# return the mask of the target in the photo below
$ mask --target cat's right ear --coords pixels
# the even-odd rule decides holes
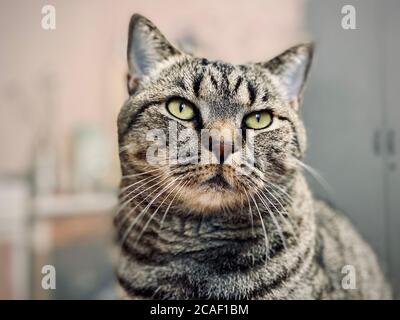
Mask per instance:
[[[302,101],[305,85],[307,79],[313,56],[314,48],[314,43],[305,43],[292,47],[274,58],[264,63],[258,63],[258,65],[269,70],[272,74],[276,75],[285,90],[285,97],[291,105],[297,110]]]
[[[180,51],[173,47],[152,22],[146,18],[138,14],[134,14],[131,18],[129,28],[127,56],[129,69],[128,80],[128,90],[130,94],[135,91],[141,79],[150,73],[156,66],[156,65],[174,55],[180,54]]]

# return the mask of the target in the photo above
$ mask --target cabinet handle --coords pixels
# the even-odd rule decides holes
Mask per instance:
[[[390,156],[394,156],[396,154],[395,137],[395,132],[393,129],[389,129],[389,130],[387,133],[387,137],[386,141],[387,145],[387,151]]]
[[[375,129],[374,133],[373,134],[373,150],[375,155],[380,155],[381,151],[381,131],[379,129]]]

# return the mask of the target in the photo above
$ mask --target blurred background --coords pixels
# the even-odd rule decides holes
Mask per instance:
[[[308,1],[304,0],[194,1],[87,0],[83,1],[0,0],[0,299],[115,299],[112,259],[112,216],[116,203],[116,191],[120,174],[117,148],[116,117],[127,95],[125,88],[127,26],[132,13],[140,13],[151,19],[171,41],[186,50],[211,59],[221,59],[236,63],[267,60],[294,44],[312,39],[317,42],[317,50],[303,109],[309,140],[307,163],[320,173],[310,175],[309,180],[316,193],[342,210],[352,221],[377,252],[382,265],[398,295],[400,291],[400,205],[400,107],[398,102],[400,65],[400,2],[395,0]],[[44,290],[41,285],[43,265],[55,265],[57,277],[57,290]],[[42,8],[46,5],[54,6],[56,14],[56,30],[42,29]],[[356,10],[356,29],[344,29],[342,7],[351,4]]]

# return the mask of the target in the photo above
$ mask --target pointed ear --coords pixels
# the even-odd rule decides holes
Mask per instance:
[[[146,18],[138,14],[134,14],[131,18],[129,28],[127,56],[129,69],[128,80],[128,89],[130,92],[135,90],[138,84],[142,78],[150,73],[157,64],[167,59],[171,56],[181,54],[177,49],[173,47],[155,26],[153,23]]]
[[[301,44],[293,47],[287,50],[266,63],[261,63],[257,64],[267,69],[273,74],[277,76],[281,83],[284,87],[288,101],[293,104],[296,109],[301,102],[305,85],[311,64],[314,50],[314,46],[311,42],[307,44]]]

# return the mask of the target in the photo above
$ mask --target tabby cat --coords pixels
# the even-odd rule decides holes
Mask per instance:
[[[389,299],[391,294],[372,251],[343,215],[312,196],[303,175],[306,140],[305,131],[299,112],[305,84],[313,54],[313,44],[299,44],[266,62],[237,65],[195,57],[173,47],[153,24],[142,16],[135,14],[130,20],[128,46],[128,85],[129,97],[118,116],[118,131],[122,175],[119,198],[120,204],[115,219],[120,251],[117,269],[117,278],[126,298],[143,299]],[[157,136],[150,139],[148,133],[158,128],[167,133],[174,125],[179,137],[168,136],[155,154],[171,155],[167,150],[174,143],[183,161],[150,162],[148,156]],[[205,144],[199,136],[203,129],[232,131],[231,140],[211,135]],[[253,136],[252,150],[254,157],[240,157],[243,162],[229,161],[246,148],[242,141]],[[207,163],[187,161],[200,158],[200,151],[219,161]],[[178,134],[189,128],[196,139]]]

